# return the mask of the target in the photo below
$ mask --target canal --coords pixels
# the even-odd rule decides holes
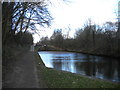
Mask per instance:
[[[70,72],[79,74],[84,75],[91,77],[96,78],[107,80],[109,80],[115,82],[120,82],[120,60],[112,58],[98,56],[86,54],[70,52],[66,52],[52,51],[42,51],[38,52],[42,59],[46,67],[53,68],[58,69],[56,70],[61,70]]]

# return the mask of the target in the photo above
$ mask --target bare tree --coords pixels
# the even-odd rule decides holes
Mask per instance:
[[[11,34],[15,35],[16,31],[19,32],[19,31],[24,32],[26,32],[28,28],[32,28],[30,29],[34,31],[35,29],[35,24],[41,25],[43,26],[47,25],[48,26],[50,25],[50,21],[52,20],[51,14],[50,16],[48,9],[47,11],[46,5],[44,1],[44,0],[40,2],[3,2],[2,4],[3,8],[2,6],[3,11],[2,9],[3,13],[2,11],[3,21],[2,19],[3,23],[2,21],[3,29],[2,28],[3,32],[3,41],[4,43],[7,37],[5,36],[9,36],[6,34]]]

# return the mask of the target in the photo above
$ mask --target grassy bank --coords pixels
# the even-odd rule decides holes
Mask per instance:
[[[80,75],[71,73],[70,72],[62,71],[57,70],[45,67],[45,66],[41,59],[37,53],[36,51],[35,55],[36,59],[36,64],[38,72],[38,78],[40,73],[41,74],[42,74],[43,83],[44,81],[48,87],[49,88],[120,88],[120,84],[110,82],[97,79],[92,79],[85,76]]]

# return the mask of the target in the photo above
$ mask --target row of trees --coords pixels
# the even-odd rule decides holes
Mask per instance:
[[[62,29],[58,29],[54,30],[53,34],[50,38],[50,40],[48,37],[42,38],[40,43],[44,44],[48,44],[52,45],[56,47],[63,48],[61,49],[68,50],[81,51],[83,52],[96,54],[109,55],[116,56],[116,57],[120,56],[120,39],[119,37],[120,33],[118,31],[118,23],[107,22],[101,26],[97,25],[92,25],[90,21],[89,20],[87,24],[85,24],[84,28],[83,28],[76,30],[76,32],[74,38],[69,38],[64,36],[67,36],[62,34]]]
[[[88,25],[82,30],[78,30],[76,37],[77,44],[76,44],[77,46],[75,47],[81,48],[79,49],[84,50],[97,53],[100,54],[119,56],[120,54],[119,47],[120,49],[119,45],[120,41],[119,43],[120,39],[118,33],[117,27],[117,23],[107,22],[106,21],[106,25],[105,23],[101,28],[95,25]]]
[[[2,39],[3,45],[7,45],[5,44],[12,41],[16,42],[14,41],[18,40],[17,43],[22,41],[23,40],[27,39],[29,36],[29,39],[28,39],[31,45],[32,41],[33,42],[31,37],[30,34],[29,32],[28,34],[28,29],[30,32],[30,30],[35,32],[35,30],[37,30],[35,26],[36,24],[44,26],[47,25],[49,26],[50,24],[50,20],[52,19],[46,7],[46,2],[45,4],[44,0],[39,1],[41,2],[3,2],[2,5]],[[22,39],[18,39],[18,37],[20,38]],[[17,38],[16,40],[14,39]],[[23,41],[22,43],[24,43]]]

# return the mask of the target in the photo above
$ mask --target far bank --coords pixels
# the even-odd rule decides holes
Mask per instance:
[[[120,55],[111,54],[107,53],[105,53],[95,50],[79,50],[75,49],[61,48],[50,45],[46,45],[46,46],[43,45],[39,46],[40,45],[34,47],[39,51],[60,51],[73,52],[87,54],[94,55],[101,56],[105,57],[116,58],[120,59]]]

